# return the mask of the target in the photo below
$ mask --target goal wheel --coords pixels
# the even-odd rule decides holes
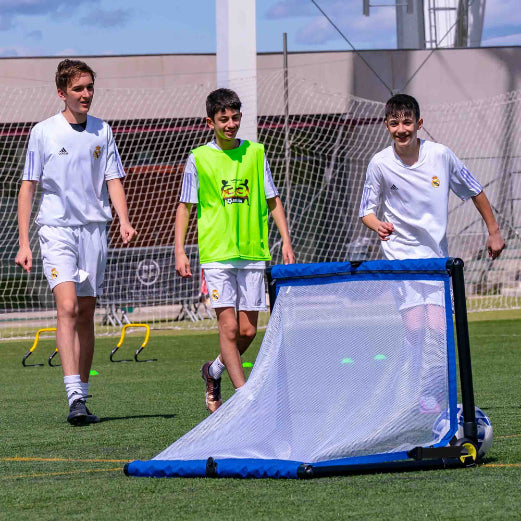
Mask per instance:
[[[460,446],[464,449],[458,459],[463,467],[471,467],[475,465],[477,460],[478,449],[475,443],[471,440],[467,438],[461,438],[454,443],[455,446]]]

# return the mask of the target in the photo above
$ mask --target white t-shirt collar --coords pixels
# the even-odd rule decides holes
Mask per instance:
[[[402,166],[406,168],[415,168],[419,166],[424,162],[425,158],[425,149],[424,144],[426,140],[420,139],[420,147],[418,156],[418,160],[412,165],[408,165],[404,163],[397,153],[395,149],[394,142],[391,146],[396,161]]]

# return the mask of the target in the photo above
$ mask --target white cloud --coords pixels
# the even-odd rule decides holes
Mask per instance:
[[[19,57],[38,56],[42,54],[42,49],[38,48],[34,48],[23,46],[10,46],[6,47],[0,47],[0,57]]]
[[[4,0],[0,0],[0,30],[9,30],[14,26],[18,18],[29,16],[50,16],[54,18],[70,18],[81,4],[88,4],[97,3],[101,0]]]
[[[65,48],[55,53],[55,56],[62,56],[71,57],[81,55],[81,54],[77,49],[73,48]]]
[[[309,0],[281,0],[270,7],[266,13],[266,17],[270,19],[302,17],[323,17],[319,9]],[[349,16],[362,16],[362,3],[353,1],[347,2],[344,0],[317,0],[318,6],[332,19]]]
[[[26,37],[37,41],[41,41],[43,37],[43,35],[42,31],[38,30],[36,30],[29,32],[26,36]]]
[[[498,27],[506,25],[521,25],[521,12],[519,2],[519,0],[490,0],[486,2],[485,15],[484,21],[486,26],[491,27]]]
[[[110,10],[95,9],[97,10],[89,11],[88,15],[81,18],[80,22],[84,24],[104,28],[122,26],[131,18],[132,10],[128,9],[119,9],[108,11]]]
[[[266,13],[266,17],[269,19],[273,19],[288,18],[306,16],[316,16],[317,8],[309,1],[303,2],[300,0],[281,0],[270,7]],[[331,6],[330,5],[334,0],[318,0],[321,7]]]
[[[521,31],[520,33],[507,35],[506,36],[487,38],[481,42],[481,46],[485,47],[490,46],[521,46]]]
[[[364,17],[359,4],[355,10],[351,3],[349,9],[340,7],[338,2],[331,2],[331,9],[323,8],[328,16],[348,40],[352,43],[355,48],[387,48],[395,45],[395,19],[394,10],[386,9],[374,10],[370,17]],[[328,20],[320,12],[319,15],[300,27],[295,38],[299,44],[319,45],[334,41],[340,42],[344,39]],[[345,45],[348,49],[350,45],[345,41]]]
[[[352,44],[357,48],[391,47],[395,45],[395,10],[391,8],[376,8],[372,10],[370,18],[362,15],[362,1],[330,0],[317,0],[318,5]],[[296,32],[295,40],[299,45],[324,46],[330,42],[334,42],[346,47],[350,48],[339,33],[314,4],[309,0],[280,0],[268,8],[264,16],[269,19],[292,19],[293,23],[300,23]]]
[[[296,42],[300,44],[322,44],[340,38],[339,34],[325,18],[314,18],[313,20],[299,29],[296,35]]]

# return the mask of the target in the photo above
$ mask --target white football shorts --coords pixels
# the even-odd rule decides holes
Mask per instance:
[[[264,278],[264,269],[243,269],[231,268],[227,269],[217,268],[205,268],[204,272],[212,308],[232,307],[238,310],[245,311],[262,311],[266,310],[266,298]]]
[[[398,309],[401,311],[418,306],[429,305],[435,305],[445,307],[444,292],[444,285],[443,281],[400,281],[392,284],[393,293]]]
[[[44,225],[39,228],[39,238],[44,272],[52,291],[59,283],[71,281],[76,283],[77,297],[96,297],[101,296],[103,292],[102,288],[107,257],[106,223],[91,223],[86,225],[70,227],[61,227]]]

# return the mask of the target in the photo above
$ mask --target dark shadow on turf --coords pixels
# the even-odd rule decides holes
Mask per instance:
[[[100,417],[99,423],[110,421],[126,420],[133,419],[156,418],[172,419],[177,416],[174,414],[158,414],[156,415],[135,415],[131,416],[113,417]]]

